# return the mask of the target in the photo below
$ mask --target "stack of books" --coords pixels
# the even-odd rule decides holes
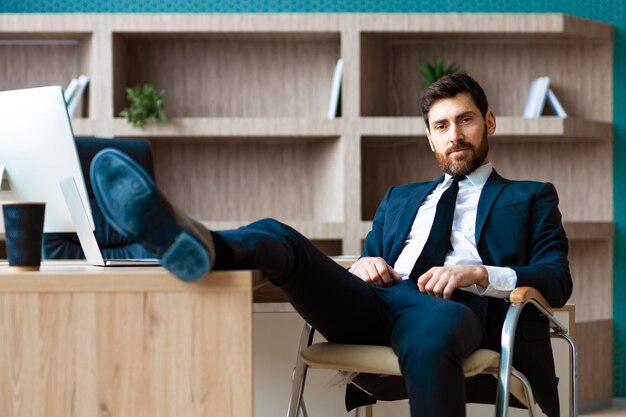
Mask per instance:
[[[64,91],[64,95],[67,106],[68,113],[71,118],[73,116],[77,108],[81,98],[89,82],[89,78],[85,75],[80,75],[80,76],[73,78],[65,89]]]
[[[550,77],[546,76],[542,76],[534,80],[531,84],[523,113],[523,117],[528,118],[537,118],[541,116],[543,112],[546,100],[549,102],[556,116],[563,118],[569,117],[553,91],[549,88],[550,82]]]
[[[332,119],[341,116],[341,88],[342,82],[343,60],[341,57],[337,61],[333,74],[331,84],[330,97],[328,109],[327,114],[327,118]]]

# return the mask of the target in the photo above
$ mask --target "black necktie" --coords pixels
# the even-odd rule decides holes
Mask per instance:
[[[416,281],[420,276],[434,266],[443,266],[445,258],[451,246],[450,240],[456,202],[460,181],[466,178],[465,176],[455,176],[451,185],[441,196],[436,208],[436,212],[431,230],[424,247],[413,268],[409,276],[412,280]]]

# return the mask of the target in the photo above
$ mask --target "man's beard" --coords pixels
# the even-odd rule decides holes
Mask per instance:
[[[436,158],[442,170],[452,176],[459,175],[467,175],[473,172],[482,165],[486,158],[488,153],[487,129],[485,128],[482,139],[477,148],[461,139],[454,146],[447,149],[442,153],[436,152]],[[470,151],[470,155],[461,159],[455,159],[450,157],[450,153],[460,149],[467,149]]]

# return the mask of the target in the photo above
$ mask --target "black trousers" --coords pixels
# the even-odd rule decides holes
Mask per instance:
[[[465,415],[465,390],[462,362],[468,355],[481,346],[484,327],[480,318],[472,309],[461,303],[437,298],[420,292],[413,281],[406,280],[386,288],[371,286],[338,265],[315,247],[310,241],[290,227],[271,219],[264,219],[236,230],[213,232],[216,245],[216,269],[260,269],[267,275],[272,283],[280,287],[297,312],[330,342],[391,346],[399,358],[400,367],[406,382],[412,417],[457,417]]]

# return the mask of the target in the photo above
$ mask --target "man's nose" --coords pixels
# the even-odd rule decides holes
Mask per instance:
[[[452,124],[450,129],[449,132],[450,135],[449,140],[451,143],[455,143],[459,141],[464,139],[463,134],[462,128],[458,125],[456,124]]]

